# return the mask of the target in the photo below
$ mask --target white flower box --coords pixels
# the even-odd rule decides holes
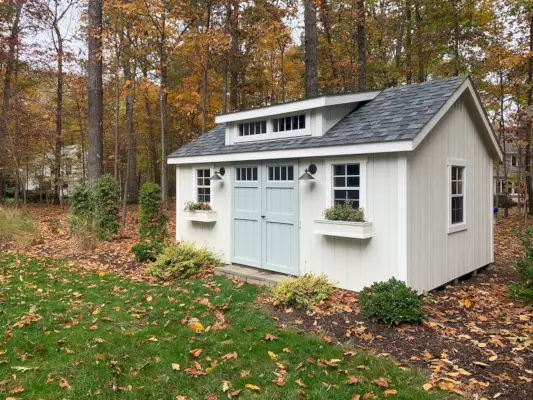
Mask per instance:
[[[191,211],[186,212],[186,220],[199,222],[212,223],[217,221],[217,211],[211,210],[198,210],[196,211]]]
[[[320,219],[314,221],[314,233],[322,235],[360,239],[367,239],[373,236],[372,222],[362,222],[340,221]]]

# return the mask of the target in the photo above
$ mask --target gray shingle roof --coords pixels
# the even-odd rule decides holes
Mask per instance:
[[[468,77],[454,77],[452,78],[432,81],[383,90],[377,97],[356,109],[346,116],[322,136],[318,137],[299,137],[279,140],[261,141],[225,145],[225,124],[220,124],[197,139],[172,153],[169,157],[182,157],[237,153],[295,149],[327,146],[348,145],[413,139],[439,110]]]

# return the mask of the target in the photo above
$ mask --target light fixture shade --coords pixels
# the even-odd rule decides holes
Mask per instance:
[[[306,170],[299,178],[299,180],[305,181],[314,180],[315,178],[309,173],[307,169]]]
[[[220,181],[224,179],[220,176],[218,171],[215,171],[214,173],[209,179],[213,181]]]

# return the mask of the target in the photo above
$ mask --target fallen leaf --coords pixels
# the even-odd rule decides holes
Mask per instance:
[[[231,382],[229,381],[223,381],[222,386],[222,390],[223,392],[227,392],[230,388],[231,386]]]
[[[241,370],[240,376],[242,377],[246,377],[250,374],[250,370],[243,370],[242,372]]]
[[[388,387],[388,383],[386,379],[382,377],[379,378],[373,381],[375,384],[381,387]]]
[[[423,387],[425,391],[429,391],[433,387],[432,384],[428,383],[425,383],[423,386]]]
[[[349,385],[353,385],[359,383],[360,381],[360,379],[358,377],[354,376],[349,376],[347,380],[346,379],[345,384]]]
[[[65,388],[68,390],[71,390],[72,388],[68,381],[64,378],[60,378],[59,385],[60,387]]]
[[[390,395],[396,395],[397,393],[397,391],[393,389],[388,389],[384,391],[383,394],[386,397]]]
[[[472,303],[470,299],[467,298],[464,300],[464,304],[465,308],[470,309],[472,307]]]
[[[254,391],[259,391],[260,389],[260,387],[252,384],[246,384],[245,387],[250,389]]]
[[[176,363],[172,363],[171,365],[173,370],[179,371],[180,369],[180,365]]]
[[[189,354],[196,358],[199,357],[202,352],[202,349],[194,349],[190,351],[189,350]]]
[[[306,385],[299,379],[298,378],[295,382],[301,387],[306,387]]]
[[[275,359],[277,358],[277,355],[271,351],[268,351],[268,356],[269,354],[270,358]]]
[[[269,333],[266,333],[265,338],[266,341],[274,341],[280,338],[277,338],[279,337],[273,335]]]

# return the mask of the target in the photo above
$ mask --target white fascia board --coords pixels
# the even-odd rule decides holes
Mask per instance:
[[[323,147],[284,150],[262,151],[212,155],[187,157],[167,158],[167,164],[186,164],[209,163],[219,163],[243,161],[253,159],[263,160],[286,159],[316,157],[325,157],[349,155],[384,153],[412,151],[414,149],[412,141],[405,140],[401,141],[396,141],[373,143],[354,145],[343,145]]]
[[[373,91],[367,92],[328,96],[324,96],[316,98],[292,102],[249,110],[220,115],[215,117],[215,121],[217,124],[272,116],[279,115],[329,106],[348,103],[357,103],[374,99],[381,91]]]
[[[473,101],[477,111],[483,123],[483,127],[487,136],[490,140],[494,150],[501,162],[503,159],[503,155],[492,129],[485,112],[473,87],[470,79],[466,79],[463,83],[447,101],[444,105],[431,119],[417,135],[413,140],[413,149],[415,149],[424,139],[465,91],[468,91]]]

